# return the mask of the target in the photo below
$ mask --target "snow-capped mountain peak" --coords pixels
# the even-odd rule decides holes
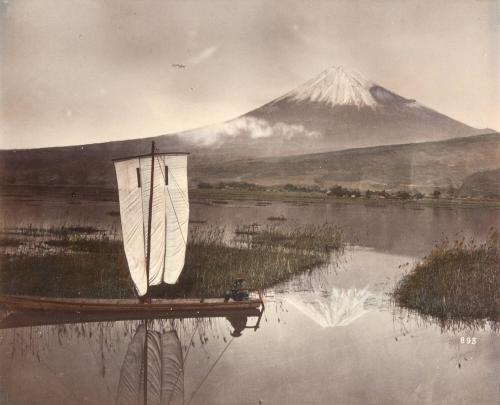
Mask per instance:
[[[276,101],[285,99],[295,101],[310,101],[324,103],[331,106],[344,105],[352,105],[358,107],[368,107],[375,108],[378,103],[371,93],[371,89],[378,86],[364,77],[358,72],[354,71],[350,71],[340,66],[333,66],[294,90],[286,94]]]

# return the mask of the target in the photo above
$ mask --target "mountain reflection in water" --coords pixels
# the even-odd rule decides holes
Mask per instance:
[[[319,325],[323,327],[345,326],[348,325],[368,312],[365,306],[365,302],[373,295],[368,290],[368,286],[360,290],[355,288],[347,289],[338,289],[333,287],[329,290],[316,290],[296,292],[287,295],[286,300],[300,311],[306,315]]]

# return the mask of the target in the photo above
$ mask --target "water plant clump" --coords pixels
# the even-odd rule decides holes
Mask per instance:
[[[287,248],[295,251],[310,252],[317,254],[323,254],[339,250],[342,246],[341,229],[331,224],[317,225],[312,224],[299,227],[290,227],[286,228],[275,226],[270,226],[255,234],[252,239],[253,245],[271,246],[278,247]]]
[[[481,243],[460,238],[452,242],[446,239],[433,248],[430,254],[424,258],[405,276],[400,280],[393,293],[394,300],[399,306],[417,311],[422,314],[431,316],[443,321],[450,320],[466,321],[477,320],[487,320],[495,322],[500,321],[500,251],[497,232],[491,231],[488,241]]]
[[[266,219],[269,221],[285,221],[287,220],[285,216],[281,215],[277,216],[270,216]]]
[[[184,269],[177,284],[164,287],[159,293],[169,297],[200,297],[221,296],[236,277],[244,277],[252,288],[264,288],[285,280],[294,275],[330,261],[332,255],[343,251],[343,238],[340,229],[330,224],[319,227],[300,227],[292,229],[267,228],[245,236],[246,240],[222,227],[201,225],[191,227]],[[108,297],[121,298],[134,296],[133,284],[130,278],[121,240],[115,235],[110,235],[104,232],[91,235],[84,233],[68,235],[65,229],[60,234],[38,230],[24,235],[23,243],[15,253],[0,251],[0,292],[4,294],[19,294],[70,297]]]
[[[13,247],[17,248],[20,244],[21,246],[21,242],[19,239],[15,238],[8,237],[4,236],[0,236],[0,247]]]
[[[190,296],[221,296],[235,278],[244,277],[251,288],[264,288],[286,280],[294,275],[327,263],[331,259],[331,255],[343,252],[344,241],[341,229],[333,225],[310,226],[287,229],[278,227],[270,227],[263,229],[256,229],[247,235],[236,230],[236,238],[227,242],[226,229],[218,227],[208,227],[194,231],[188,245],[185,268],[176,287],[171,290]]]
[[[73,228],[61,227],[58,233],[55,228],[45,229],[37,229],[33,228],[28,232],[23,232],[17,235],[19,241],[22,242],[16,251],[0,251],[0,292],[4,294],[16,294],[73,297],[86,296],[103,297],[108,296],[124,297],[130,294],[129,276],[126,271],[126,264],[121,241],[104,232],[93,235],[86,229],[77,234]]]

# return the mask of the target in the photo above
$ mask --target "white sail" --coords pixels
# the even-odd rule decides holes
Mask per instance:
[[[157,285],[163,282],[170,284],[176,283],[184,265],[188,229],[189,213],[187,170],[187,154],[155,154],[151,224],[151,244],[149,278],[149,285]],[[151,155],[142,156],[114,161],[118,185],[123,241],[130,273],[139,295],[146,294],[148,284],[146,278],[147,242],[152,160]]]
[[[116,400],[117,405],[144,404],[144,378],[145,364],[147,364],[146,374],[147,386],[147,404],[170,405],[181,405],[184,401],[184,378],[182,350],[180,341],[175,331],[160,333],[156,331],[146,331],[145,326],[140,324],[129,346],[121,369]]]

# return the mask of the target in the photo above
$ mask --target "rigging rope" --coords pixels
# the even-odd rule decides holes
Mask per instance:
[[[198,386],[193,392],[189,400],[185,405],[189,405],[198,391],[201,387],[221,358],[232,342],[233,342],[234,338],[234,336],[228,343],[211,367],[208,372]]]
[[[170,175],[175,183],[184,202],[187,206],[189,206],[188,199],[179,185],[174,176],[172,171],[171,170]],[[161,173],[162,173],[163,179],[165,184],[167,183],[166,174],[164,171],[165,163],[164,159],[163,161],[163,165],[159,164]],[[158,162],[160,163],[160,158],[161,157],[157,156]]]
[[[173,211],[175,215],[177,222],[179,226],[179,231],[181,235],[185,245],[187,245],[187,243],[186,239],[183,234],[180,222],[179,221],[176,210],[174,208]],[[173,208],[174,206],[173,201],[169,190],[167,187],[167,192],[172,205]]]
[[[187,200],[187,197],[185,196],[183,191],[177,182],[172,172],[171,175],[171,176],[178,189],[180,194],[183,199],[183,200],[189,207],[189,204]]]

